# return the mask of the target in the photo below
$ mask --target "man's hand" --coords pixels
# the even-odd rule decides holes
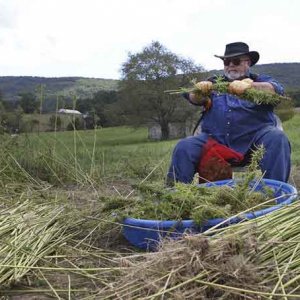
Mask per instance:
[[[200,89],[202,94],[204,95],[208,95],[212,89],[212,85],[213,86],[212,82],[208,81],[202,81],[195,84],[195,86],[199,89]]]
[[[206,105],[207,102],[209,98],[207,97],[212,89],[213,85],[212,82],[208,81],[202,81],[195,84],[195,86],[201,91],[196,91],[189,94],[190,101],[195,104],[200,105]]]
[[[247,78],[248,79],[240,80],[235,80],[229,84],[228,90],[230,94],[231,93],[237,95],[241,95],[248,89],[252,87],[252,85],[253,81],[251,79]]]
[[[248,83],[252,85],[253,84],[253,80],[249,78],[246,78],[240,81]]]

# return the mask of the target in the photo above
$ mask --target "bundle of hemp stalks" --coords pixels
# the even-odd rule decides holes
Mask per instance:
[[[65,233],[69,227],[65,221],[62,221],[66,218],[63,206],[58,206],[39,204],[33,204],[28,201],[8,207],[2,206],[0,210],[0,286],[5,287],[18,282],[31,268],[35,268],[37,263],[59,246],[63,244],[69,236]]]
[[[257,90],[253,88],[248,88],[242,95],[238,95],[240,98],[254,103],[258,105],[269,105],[276,106],[280,103],[284,103],[284,105],[292,106],[292,99],[289,97],[283,96],[265,91]],[[181,88],[174,90],[169,90],[165,91],[166,93],[173,94],[191,93],[192,92],[199,96],[203,96],[205,97],[209,96],[210,92],[208,94],[203,92],[195,80],[192,83],[192,87],[188,88]],[[229,86],[230,82],[224,81],[221,76],[216,78],[216,82],[212,86],[212,91],[220,93],[231,93]]]
[[[166,240],[162,242],[160,250],[155,253],[145,253],[128,255],[119,260],[121,266],[118,280],[100,290],[98,296],[102,299],[237,299],[300,299],[300,270],[299,266],[300,256],[300,203],[297,201],[292,204],[272,213],[244,223],[240,223],[223,229],[212,229],[204,233],[194,236],[187,235],[181,240]]]
[[[160,185],[146,184],[134,186],[139,193],[138,197],[134,197],[123,199],[119,197],[103,199],[102,216],[106,215],[106,218],[112,221],[122,221],[124,217],[153,220],[174,220],[178,221],[192,219],[197,225],[201,225],[209,219],[220,218],[226,219],[238,213],[241,217],[245,211],[251,211],[268,207],[273,206],[276,202],[274,198],[274,190],[270,188],[261,180],[262,174],[258,170],[260,161],[262,160],[265,150],[263,146],[259,146],[251,154],[251,161],[246,171],[241,179],[236,181],[233,186],[227,185],[219,186],[217,185],[209,187],[192,183],[192,184],[175,183],[174,189],[163,189]],[[196,183],[199,179],[195,176]]]

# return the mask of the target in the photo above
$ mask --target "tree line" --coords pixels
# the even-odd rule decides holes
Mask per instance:
[[[68,103],[64,103],[64,107],[78,110],[84,114],[83,122],[85,128],[90,129],[96,126],[103,126],[101,127],[124,125],[140,126],[153,123],[160,125],[163,140],[169,138],[169,124],[172,122],[183,122],[190,117],[193,111],[179,96],[171,96],[164,92],[169,89],[173,89],[187,84],[194,78],[200,78],[204,70],[202,66],[195,64],[192,60],[181,57],[173,53],[157,41],[154,41],[140,52],[135,54],[129,53],[128,58],[122,65],[121,70],[121,78],[119,86],[117,90],[109,91],[101,90],[97,92],[91,97],[87,99],[76,99]],[[30,92],[26,92],[19,95],[20,100],[18,102],[10,103],[1,102],[1,112],[2,110],[1,122],[2,126],[13,123],[18,119],[20,120],[20,113],[29,114],[42,109],[42,97],[37,94]],[[15,120],[9,119],[5,112],[15,113]],[[80,122],[76,123],[73,128],[80,127]],[[15,123],[10,125],[17,127],[20,125]],[[61,108],[63,104],[59,103],[58,108]],[[53,122],[53,117],[49,122]]]
[[[198,112],[184,101],[181,96],[168,95],[165,91],[189,85],[192,79],[202,80],[208,76],[203,67],[196,64],[191,60],[180,56],[172,52],[157,41],[154,41],[137,53],[129,53],[126,61],[121,65],[121,79],[117,90],[100,90],[91,97],[87,98],[66,97],[58,96],[56,100],[56,109],[61,108],[76,109],[83,113],[83,118],[74,118],[73,124],[68,124],[67,129],[91,129],[97,126],[105,127],[122,125],[143,126],[154,123],[160,127],[163,139],[168,139],[170,123],[175,122],[183,122],[194,117]],[[3,130],[9,128],[16,128],[20,130],[20,122],[22,114],[30,114],[36,112],[43,113],[44,95],[45,86],[40,85],[35,93],[31,92],[24,92],[19,94],[19,101],[11,102],[2,101],[0,93],[0,124]],[[50,130],[59,129],[61,124],[60,117],[56,115],[52,115],[49,120]],[[300,92],[294,89],[293,96],[300,104]],[[32,128],[32,124],[23,129]]]

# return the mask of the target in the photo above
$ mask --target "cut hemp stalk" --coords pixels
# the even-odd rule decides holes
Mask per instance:
[[[238,95],[240,98],[254,103],[258,105],[269,105],[276,106],[280,103],[284,101],[289,103],[293,102],[290,97],[283,96],[265,91],[259,90],[254,89],[256,88],[248,88],[242,95]],[[192,80],[192,87],[188,88],[180,88],[176,90],[168,90],[164,92],[171,94],[194,93],[199,96],[208,97],[211,92],[207,93],[203,93],[197,84],[196,80]],[[218,76],[215,83],[213,83],[212,88],[212,92],[222,93],[230,93],[228,89],[230,82],[224,81],[223,76]]]

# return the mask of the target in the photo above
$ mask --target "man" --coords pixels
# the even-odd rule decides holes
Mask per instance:
[[[281,95],[285,92],[279,83],[269,76],[252,74],[249,69],[259,61],[259,53],[255,51],[249,51],[248,45],[242,42],[236,42],[226,45],[224,56],[214,55],[223,61],[224,67],[223,80],[230,82],[228,89],[231,93],[218,93],[212,90],[212,85],[216,77],[197,83],[202,92],[209,94],[207,98],[201,97],[194,93],[184,95],[192,104],[210,107],[203,114],[201,125],[201,134],[180,140],[174,149],[171,163],[167,177],[168,186],[176,181],[187,183],[191,183],[195,174],[199,169],[199,162],[203,159],[204,151],[211,140],[238,155],[248,157],[251,150],[260,145],[264,145],[265,151],[260,166],[265,178],[273,179],[287,182],[290,174],[290,155],[291,151],[289,142],[283,131],[278,128],[278,120],[273,112],[273,107],[269,105],[257,105],[240,97],[247,89],[251,88]]]

